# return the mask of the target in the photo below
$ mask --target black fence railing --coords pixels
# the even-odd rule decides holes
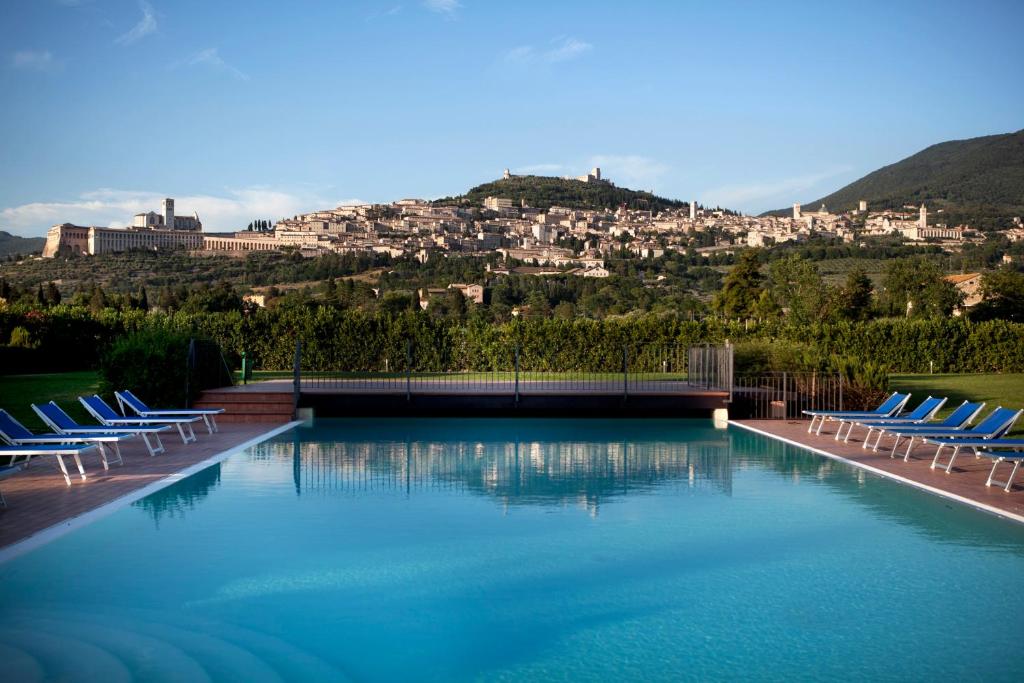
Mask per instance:
[[[325,391],[345,393],[420,394],[451,393],[520,395],[524,394],[583,393],[635,395],[684,393],[699,390],[729,392],[732,386],[733,350],[731,346],[715,347],[692,347],[636,344],[623,346],[616,357],[589,358],[583,349],[571,354],[551,353],[546,359],[535,356],[526,363],[517,345],[490,361],[486,369],[456,369],[440,371],[417,370],[416,349],[409,343],[404,352],[380,359],[373,369],[311,370],[303,368],[301,346],[297,345],[293,378],[296,393],[304,391]],[[576,358],[571,362],[559,362],[559,358]],[[431,349],[424,351],[432,360]]]
[[[844,410],[843,379],[839,374],[815,373],[780,373],[749,375],[740,373],[733,378],[732,401],[730,408],[730,417],[737,419],[803,419],[803,410]]]

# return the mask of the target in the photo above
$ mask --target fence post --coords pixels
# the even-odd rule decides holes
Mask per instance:
[[[519,360],[520,350],[517,342],[514,349],[514,386],[515,404],[518,405],[519,401]]]
[[[296,344],[293,365],[293,418],[296,413],[300,397],[301,385],[301,353],[302,343],[300,339],[296,339]]]
[[[623,345],[623,360],[622,364],[623,370],[623,388],[624,392],[623,396],[624,400],[628,398],[628,349],[626,345]]]
[[[843,401],[843,377],[840,373],[839,378],[839,406],[838,410],[842,411],[844,410]]]
[[[782,375],[782,388],[783,414],[782,416],[784,420],[788,418],[789,413],[788,411],[789,405],[787,391],[787,372],[784,371]]]
[[[407,402],[411,402],[411,376],[412,354],[412,344],[411,339],[407,339],[406,348],[406,386]]]
[[[195,339],[191,338],[189,343],[188,352],[186,363],[185,390],[186,408],[191,408],[190,383],[191,377],[195,364]]]

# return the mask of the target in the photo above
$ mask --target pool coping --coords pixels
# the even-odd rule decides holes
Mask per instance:
[[[174,484],[233,455],[304,423],[300,420],[293,420],[265,432],[178,471],[72,518],[66,519],[0,549],[0,565],[42,546],[66,534],[90,524],[136,502],[140,499]]]
[[[948,491],[849,458],[767,431],[739,421],[729,420],[728,425],[740,428],[802,449],[871,473],[882,478],[888,479],[973,508],[980,511],[1020,524],[1024,524],[1024,516]]]

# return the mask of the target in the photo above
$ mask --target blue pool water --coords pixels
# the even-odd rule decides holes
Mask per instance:
[[[736,429],[716,430],[703,421],[493,420],[330,420],[291,430],[0,567],[0,680],[287,680],[711,680],[715,679],[1024,680],[1024,528]]]

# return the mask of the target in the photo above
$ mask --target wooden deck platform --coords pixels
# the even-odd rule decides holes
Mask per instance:
[[[67,486],[52,457],[39,458],[27,469],[0,481],[0,487],[7,502],[7,508],[0,507],[0,550],[52,528],[70,527],[72,521],[122,497],[132,494],[150,485],[178,474],[199,463],[236,449],[241,445],[258,438],[285,423],[276,424],[221,424],[219,432],[209,435],[204,428],[196,427],[197,441],[186,445],[173,433],[162,436],[167,452],[150,457],[140,439],[134,439],[122,444],[123,465],[112,464],[106,472],[97,453],[84,454],[82,458],[87,477],[84,481],[79,476],[72,460],[66,457],[69,469],[73,474],[71,487]]]
[[[804,420],[733,420],[730,424],[813,451],[824,456],[843,461],[879,475],[982,510],[1024,523],[1024,481],[1015,482],[1013,489],[1008,492],[997,486],[986,487],[985,483],[992,467],[992,460],[986,458],[976,459],[972,454],[962,453],[957,459],[953,469],[948,475],[944,469],[930,469],[936,448],[932,445],[918,445],[911,453],[910,462],[904,462],[902,457],[890,458],[891,441],[885,440],[877,453],[862,449],[862,430],[857,430],[847,444],[833,439],[837,423],[827,423],[821,434],[816,436],[807,432],[808,422]],[[1010,468],[1005,463],[997,479],[1005,480]],[[889,449],[884,448],[885,443],[889,443]]]

